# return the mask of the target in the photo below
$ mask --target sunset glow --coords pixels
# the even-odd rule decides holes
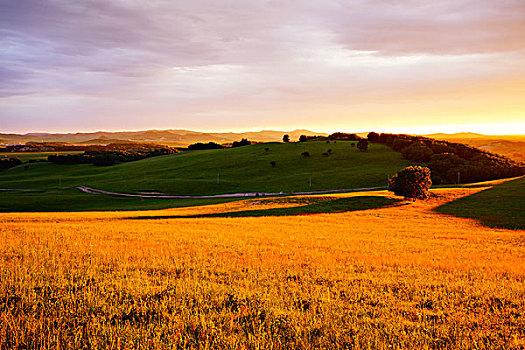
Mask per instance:
[[[206,131],[289,130],[303,128],[319,131],[434,133],[475,132],[487,134],[525,134],[525,2],[520,0],[442,1],[438,2],[420,1],[390,2],[370,0],[348,2],[312,0],[298,2],[264,1],[72,1],[8,0],[0,4],[0,132],[68,132],[106,130],[185,129]]]

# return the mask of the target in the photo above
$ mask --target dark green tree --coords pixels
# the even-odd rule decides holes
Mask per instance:
[[[290,138],[288,134],[285,134],[283,137],[283,142],[287,143],[290,142]]]
[[[430,168],[418,166],[410,166],[395,174],[389,181],[389,190],[394,192],[397,195],[405,197],[405,198],[414,200],[419,199],[424,199],[428,198],[428,191],[432,184],[431,177],[431,173]]]
[[[371,142],[378,142],[379,140],[379,134],[375,132],[370,132],[367,136],[368,140]]]
[[[363,139],[358,141],[357,146],[359,150],[364,152],[367,151],[368,147],[368,141]]]

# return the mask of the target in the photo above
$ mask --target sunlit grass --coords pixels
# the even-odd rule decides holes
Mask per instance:
[[[371,210],[301,216],[135,220],[127,218],[146,214],[142,212],[55,213],[0,213],[0,348],[277,348],[436,349],[440,348],[519,349],[525,343],[525,232],[487,228],[471,220],[440,215],[432,210],[443,203],[481,189],[439,189],[429,201]],[[151,215],[193,215],[248,210],[268,209],[298,204],[262,202],[256,205],[251,200],[200,207],[150,211]],[[394,198],[384,191],[366,194]],[[343,198],[365,194],[337,195]]]

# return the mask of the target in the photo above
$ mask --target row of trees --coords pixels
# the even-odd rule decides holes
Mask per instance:
[[[220,149],[224,148],[223,146],[214,142],[202,143],[199,142],[199,143],[192,144],[188,146],[188,150],[199,150],[216,149]]]
[[[53,155],[48,156],[48,161],[58,164],[64,164],[68,165],[77,164],[92,164],[98,166],[108,166],[120,163],[140,160],[151,157],[176,153],[177,150],[170,148],[160,148],[162,149],[144,150],[140,151],[134,150],[110,151],[85,151],[83,154]]]
[[[314,141],[334,141],[338,140],[347,141],[357,141],[365,139],[354,133],[348,133],[336,132],[326,136],[320,136],[314,135],[310,136],[304,135],[300,135],[299,142]],[[283,135],[283,142],[290,142],[289,134]]]
[[[22,162],[19,158],[15,157],[11,157],[13,158],[0,158],[0,170],[3,170],[11,168],[19,165],[23,163]]]
[[[198,150],[217,149],[222,149],[226,147],[214,142],[203,143],[199,142],[195,143],[188,146],[188,150]],[[239,141],[235,141],[233,142],[231,147],[238,147],[243,146],[250,145],[252,142],[245,138],[244,138]]]
[[[506,157],[488,152],[463,144],[437,140],[425,137],[400,134],[379,134],[371,131],[368,135],[368,141],[382,143],[401,153],[404,158],[413,162],[428,166],[432,173],[432,180],[434,184],[464,182],[476,182],[525,175],[525,166]]]

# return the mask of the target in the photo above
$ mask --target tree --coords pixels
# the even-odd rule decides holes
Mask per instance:
[[[300,154],[305,157],[309,157],[310,155],[311,154],[307,151],[304,152]]]
[[[307,136],[305,135],[300,135],[299,140],[299,142],[303,142],[307,140]]]
[[[373,132],[371,132],[367,135],[367,139],[371,142],[378,142],[379,140],[379,134],[375,132],[371,131]]]
[[[432,184],[431,177],[431,173],[430,168],[418,166],[410,166],[395,174],[389,181],[389,190],[394,192],[397,195],[403,196],[407,199],[424,199],[428,198],[428,191]]]
[[[270,163],[272,167],[276,167],[276,161],[271,161]]]
[[[363,139],[358,141],[357,146],[359,150],[364,152],[367,151],[368,147],[368,141],[367,141]]]
[[[234,141],[232,145],[232,147],[239,147],[249,145],[251,144],[251,141],[250,141],[245,138],[244,138],[240,140],[242,141]]]
[[[19,165],[23,163],[22,162],[19,158],[15,157],[11,158],[1,158],[0,161],[0,170],[11,168]]]
[[[285,134],[283,137],[283,142],[287,143],[290,142],[290,138],[288,134]]]

